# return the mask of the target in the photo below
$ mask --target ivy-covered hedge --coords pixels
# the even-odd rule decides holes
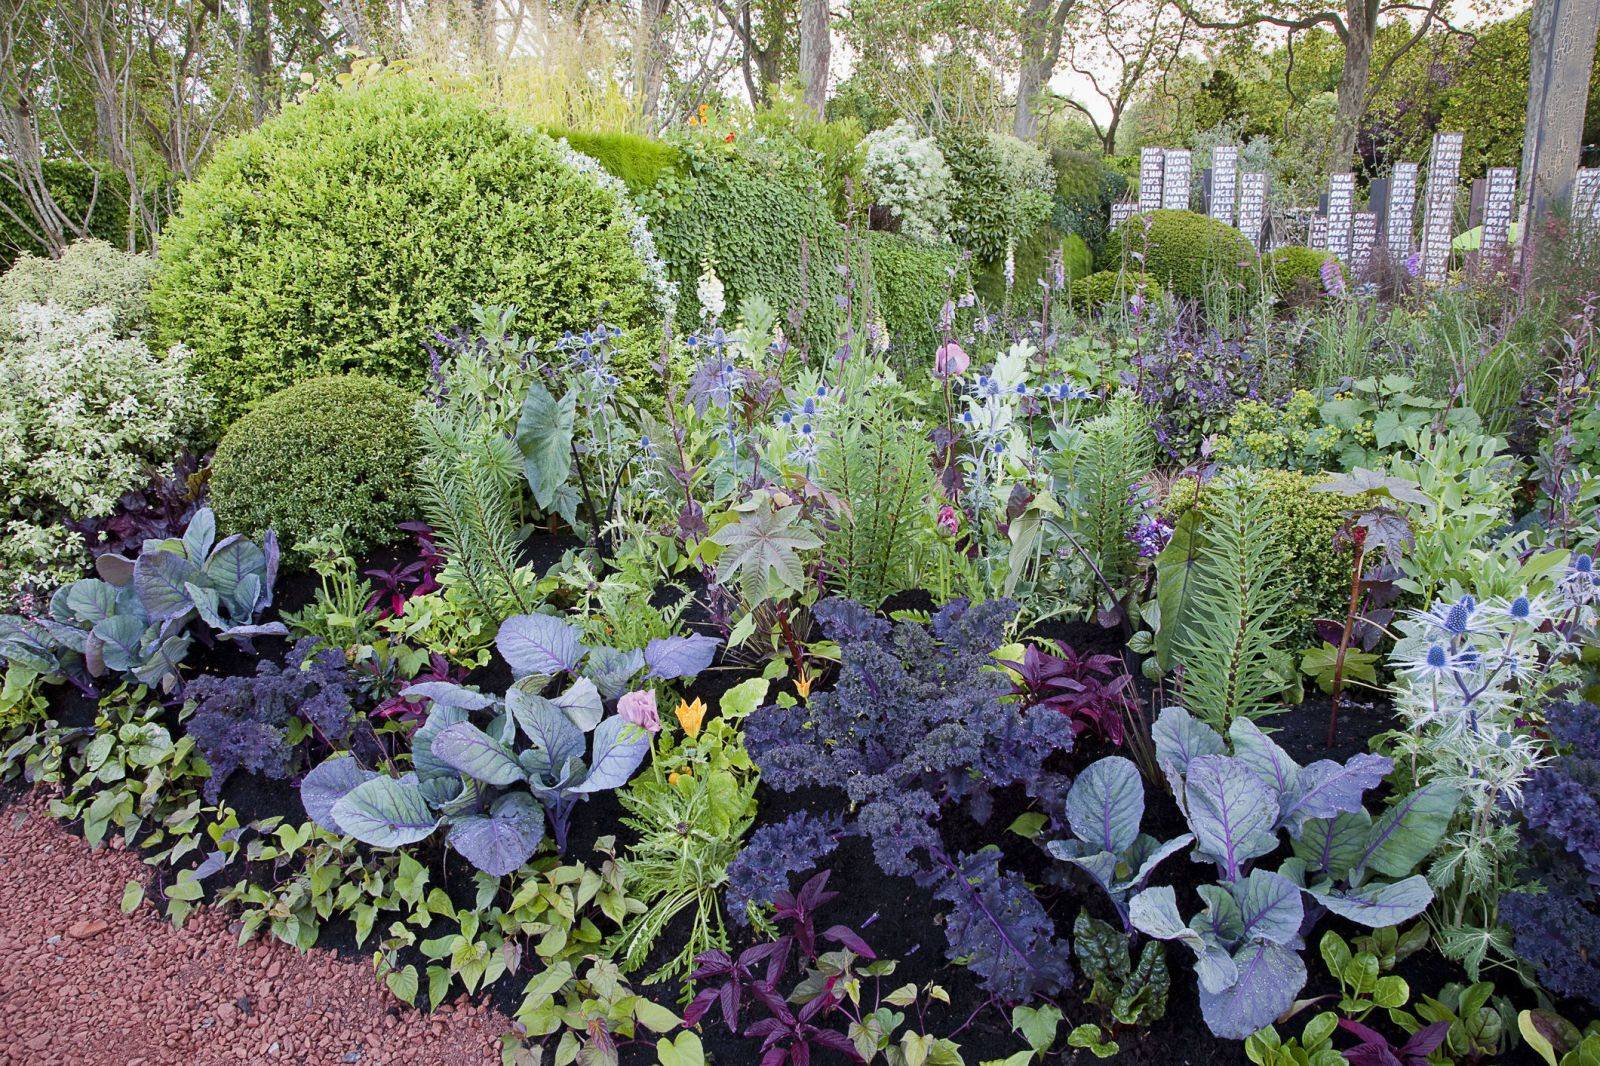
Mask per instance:
[[[1239,230],[1203,215],[1184,210],[1157,210],[1132,216],[1112,231],[1101,259],[1104,269],[1135,269],[1140,266],[1178,296],[1196,300],[1202,299],[1209,284],[1221,283],[1249,288],[1257,283],[1258,253]]]
[[[76,221],[88,218],[89,235],[119,247],[126,245],[127,217],[127,183],[119,174],[97,171],[88,165],[72,160],[46,160],[42,165],[47,187],[65,213]],[[0,213],[0,271],[7,269],[23,254],[44,256],[46,250],[12,216],[12,212],[26,220],[31,220],[29,209],[20,191],[11,182],[0,182],[0,202],[6,206]]]
[[[678,325],[680,332],[698,329],[704,318],[694,289],[708,260],[724,285],[726,306],[730,318],[746,296],[761,296],[777,310],[788,331],[789,315],[804,308],[799,340],[814,350],[832,349],[843,316],[834,299],[843,290],[838,268],[844,259],[844,240],[816,173],[792,159],[773,159],[758,150],[747,152],[735,144],[698,140],[684,142],[682,166],[637,198],[672,279],[679,284]]]
[[[319,90],[260,127],[226,143],[184,195],[181,210],[164,232],[151,304],[161,344],[182,341],[193,350],[195,372],[220,401],[223,426],[255,401],[295,382],[332,372],[361,371],[407,386],[421,382],[429,361],[423,346],[437,330],[465,322],[473,304],[515,304],[538,341],[604,321],[625,330],[624,345],[645,366],[658,343],[659,308],[622,205],[622,197],[566,164],[555,141],[463,96],[449,95],[411,78],[390,74],[353,88]]]
[[[220,441],[212,462],[210,486],[218,523],[224,531],[258,537],[271,528],[290,549],[307,538],[341,530],[347,547],[356,553],[403,537],[396,524],[415,515],[415,493],[412,476],[418,446],[411,419],[413,396],[387,382],[358,374],[311,379],[271,396],[234,423]]]
[[[933,354],[940,340],[939,317],[945,300],[966,290],[961,257],[952,245],[930,245],[895,233],[874,231],[869,234],[874,308],[891,335],[891,360],[902,369],[932,364]]]

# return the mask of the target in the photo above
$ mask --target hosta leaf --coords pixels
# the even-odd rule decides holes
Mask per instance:
[[[360,784],[334,803],[331,818],[346,834],[375,847],[396,848],[425,839],[435,830],[438,822],[416,785],[380,775]]]
[[[650,640],[642,653],[649,668],[648,678],[666,680],[695,676],[710,666],[720,645],[718,638],[700,634],[688,636],[675,636]]]
[[[1100,850],[1116,855],[1130,848],[1137,838],[1145,807],[1143,784],[1137,769],[1131,761],[1119,756],[1110,756],[1096,761],[1079,774],[1068,793],[1066,811],[1072,831],[1080,839]]]
[[[432,755],[441,762],[462,774],[489,785],[502,787],[524,780],[524,775],[514,753],[504,744],[486,734],[470,722],[459,722],[443,729],[432,739]]]
[[[515,872],[533,857],[544,835],[544,815],[540,804],[528,792],[514,792],[497,799],[487,816],[475,815],[456,818],[447,837],[448,844],[466,858],[478,869],[494,877],[503,877]]]
[[[569,790],[576,793],[590,793],[618,788],[627,782],[650,749],[650,734],[640,727],[629,722],[616,714],[602,722],[594,733],[594,750],[589,773],[582,782]]]
[[[575,670],[584,652],[580,643],[581,632],[576,627],[555,616],[534,614],[513,616],[502,623],[496,638],[496,647],[516,676],[532,674],[553,675]]]

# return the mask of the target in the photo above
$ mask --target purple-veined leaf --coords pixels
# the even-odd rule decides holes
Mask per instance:
[[[644,648],[643,655],[649,670],[647,678],[665,680],[696,676],[710,666],[721,643],[717,638],[701,634],[652,639]]]
[[[1190,824],[1201,850],[1221,867],[1224,880],[1231,881],[1239,877],[1245,863],[1271,851],[1278,844],[1272,830],[1277,818],[1277,802],[1265,784],[1242,761],[1219,755],[1204,755],[1190,761],[1185,783],[1185,792]]]
[[[61,589],[52,599],[52,606],[58,602],[78,621],[88,628],[117,613],[117,588],[106,582],[91,578],[75,581]]]
[[[1252,721],[1241,717],[1232,723],[1229,732],[1235,756],[1249,767],[1272,791],[1282,801],[1294,788],[1300,773],[1300,767]]]
[[[514,754],[506,745],[491,737],[469,722],[459,722],[443,729],[433,738],[431,751],[434,758],[462,774],[489,785],[504,787],[524,779],[524,773]]]
[[[1333,913],[1372,928],[1379,928],[1400,924],[1423,912],[1433,899],[1433,894],[1424,875],[1416,874],[1394,883],[1370,883],[1358,888],[1338,888],[1328,885],[1305,891]]]
[[[1186,833],[1165,842],[1157,844],[1146,854],[1141,855],[1137,848],[1133,860],[1138,866],[1124,888],[1136,889],[1141,888],[1161,862],[1186,847],[1194,841],[1193,835]]]
[[[215,543],[216,531],[215,513],[208,507],[201,507],[192,517],[182,536],[185,554],[189,561],[198,566],[203,566]]]
[[[1393,878],[1403,878],[1430,854],[1443,836],[1460,802],[1460,790],[1440,782],[1431,782],[1405,796],[1382,814],[1373,826],[1363,853],[1356,863],[1356,869],[1371,869]]]
[[[128,587],[133,579],[135,561],[119,554],[108,553],[100,556],[95,560],[95,570],[99,577],[114,587]]]
[[[400,697],[413,702],[428,698],[435,707],[458,708],[467,711],[483,710],[493,706],[496,701],[493,697],[451,682],[434,681],[417,683],[408,686],[400,692]]]
[[[425,779],[438,776],[455,777],[456,771],[433,754],[432,746],[435,739],[444,729],[467,720],[467,713],[459,708],[436,704],[412,738],[412,765],[418,776]]]
[[[630,681],[645,665],[643,653],[638,648],[626,652],[603,646],[591,649],[584,663],[584,675],[592,679],[605,699],[616,699],[626,690]]]
[[[549,615],[534,614],[513,616],[501,624],[496,637],[496,647],[517,677],[534,674],[552,676],[576,669],[583,655],[579,629],[561,619]]]
[[[584,733],[592,732],[604,717],[604,704],[596,685],[592,680],[586,677],[578,677],[563,694],[550,701],[565,714],[571,723]]]
[[[134,564],[134,585],[144,610],[154,620],[164,622],[181,616],[191,609],[192,605],[185,586],[190,583],[200,584],[204,579],[201,570],[181,556],[170,551],[144,552]]]
[[[97,657],[108,671],[122,673],[133,671],[144,659],[143,640],[148,628],[138,618],[127,615],[118,615],[103,620],[95,625],[91,631],[93,639],[98,642]]]
[[[1263,870],[1254,870],[1233,885],[1233,895],[1240,912],[1241,934],[1243,939],[1263,939],[1284,945],[1292,945],[1298,937],[1304,913],[1300,887],[1278,874]]]
[[[1065,811],[1073,833],[1081,840],[1100,850],[1117,855],[1130,848],[1138,837],[1145,806],[1143,784],[1137,769],[1131,761],[1120,756],[1110,756],[1096,761],[1079,774],[1068,793]]]
[[[354,757],[344,755],[328,758],[307,773],[300,786],[300,796],[307,815],[316,823],[331,832],[347,835],[332,814],[336,803],[357,786],[378,776],[375,772],[362,767]]]
[[[331,818],[347,835],[375,847],[396,848],[422,840],[437,828],[437,820],[415,783],[379,776],[359,784],[334,803]]]
[[[478,869],[494,877],[503,877],[515,872],[532,858],[544,836],[544,815],[541,807],[531,794],[519,791],[505,795],[495,802],[488,815],[473,815],[458,818],[453,822],[446,841]]]
[[[1385,757],[1371,754],[1358,754],[1343,764],[1330,760],[1320,760],[1305,767],[1300,773],[1297,784],[1282,806],[1281,823],[1289,826],[1296,833],[1307,818],[1333,818],[1339,814],[1362,810],[1364,794],[1380,785],[1392,769],[1392,761]]]
[[[1200,996],[1203,1018],[1214,1034],[1225,1039],[1242,1041],[1272,1022],[1291,1006],[1306,980],[1306,968],[1295,951],[1269,941],[1251,941],[1235,953],[1233,959],[1237,972],[1237,980],[1218,992],[1209,992],[1202,986]]]
[[[601,723],[594,732],[594,749],[588,774],[582,782],[569,791],[584,794],[618,788],[629,780],[650,749],[650,734],[640,727],[629,722],[616,714]]]
[[[1341,881],[1359,859],[1365,847],[1372,823],[1370,816],[1363,810],[1343,813],[1331,819],[1308,818],[1293,841],[1294,853],[1311,873],[1323,874]]]
[[[532,744],[534,750],[523,752],[525,770],[531,764],[535,766],[538,778],[558,775],[570,760],[582,758],[585,753],[584,733],[572,723],[564,711],[549,700],[513,686],[507,693],[507,709],[513,719]]]
[[[1158,762],[1171,765],[1178,774],[1187,775],[1189,764],[1197,757],[1223,754],[1226,750],[1222,738],[1208,726],[1196,720],[1184,709],[1176,706],[1163,709],[1152,729],[1152,739],[1155,745]]]

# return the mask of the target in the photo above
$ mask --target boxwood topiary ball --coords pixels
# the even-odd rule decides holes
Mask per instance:
[[[1220,283],[1252,290],[1258,281],[1258,254],[1248,239],[1237,229],[1198,213],[1179,210],[1157,210],[1132,216],[1114,229],[1107,242],[1102,264],[1105,269],[1142,269],[1157,279],[1174,295],[1193,300],[1203,300],[1208,285]]]
[[[1324,263],[1333,257],[1330,252],[1299,246],[1285,246],[1269,252],[1265,260],[1266,273],[1273,283],[1275,291],[1284,299],[1303,299],[1321,297],[1324,284],[1321,272]]]
[[[389,74],[352,87],[319,89],[259,127],[227,141],[183,193],[182,208],[163,231],[150,305],[160,344],[186,343],[201,383],[218,398],[220,429],[263,396],[312,377],[348,371],[371,374],[406,387],[420,386],[429,365],[425,345],[436,333],[469,322],[473,304],[519,306],[519,324],[544,343],[603,321],[626,331],[617,359],[626,376],[651,381],[662,312],[621,196],[569,164],[553,140],[463,95],[454,95],[407,75]]]
[[[412,397],[402,389],[373,377],[351,375],[317,378],[283,390],[259,403],[229,428],[212,459],[210,484],[214,508],[222,531],[257,536],[272,528],[286,548],[342,527],[347,548],[355,553],[399,539],[398,523],[415,516],[413,470],[417,452],[411,421]]]

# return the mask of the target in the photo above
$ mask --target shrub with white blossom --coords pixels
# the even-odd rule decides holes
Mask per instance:
[[[869,134],[865,140],[866,148],[864,174],[875,201],[892,212],[899,220],[901,234],[929,243],[942,241],[950,221],[949,208],[950,173],[941,150],[931,137],[921,136],[907,122],[901,121],[889,127]]]

